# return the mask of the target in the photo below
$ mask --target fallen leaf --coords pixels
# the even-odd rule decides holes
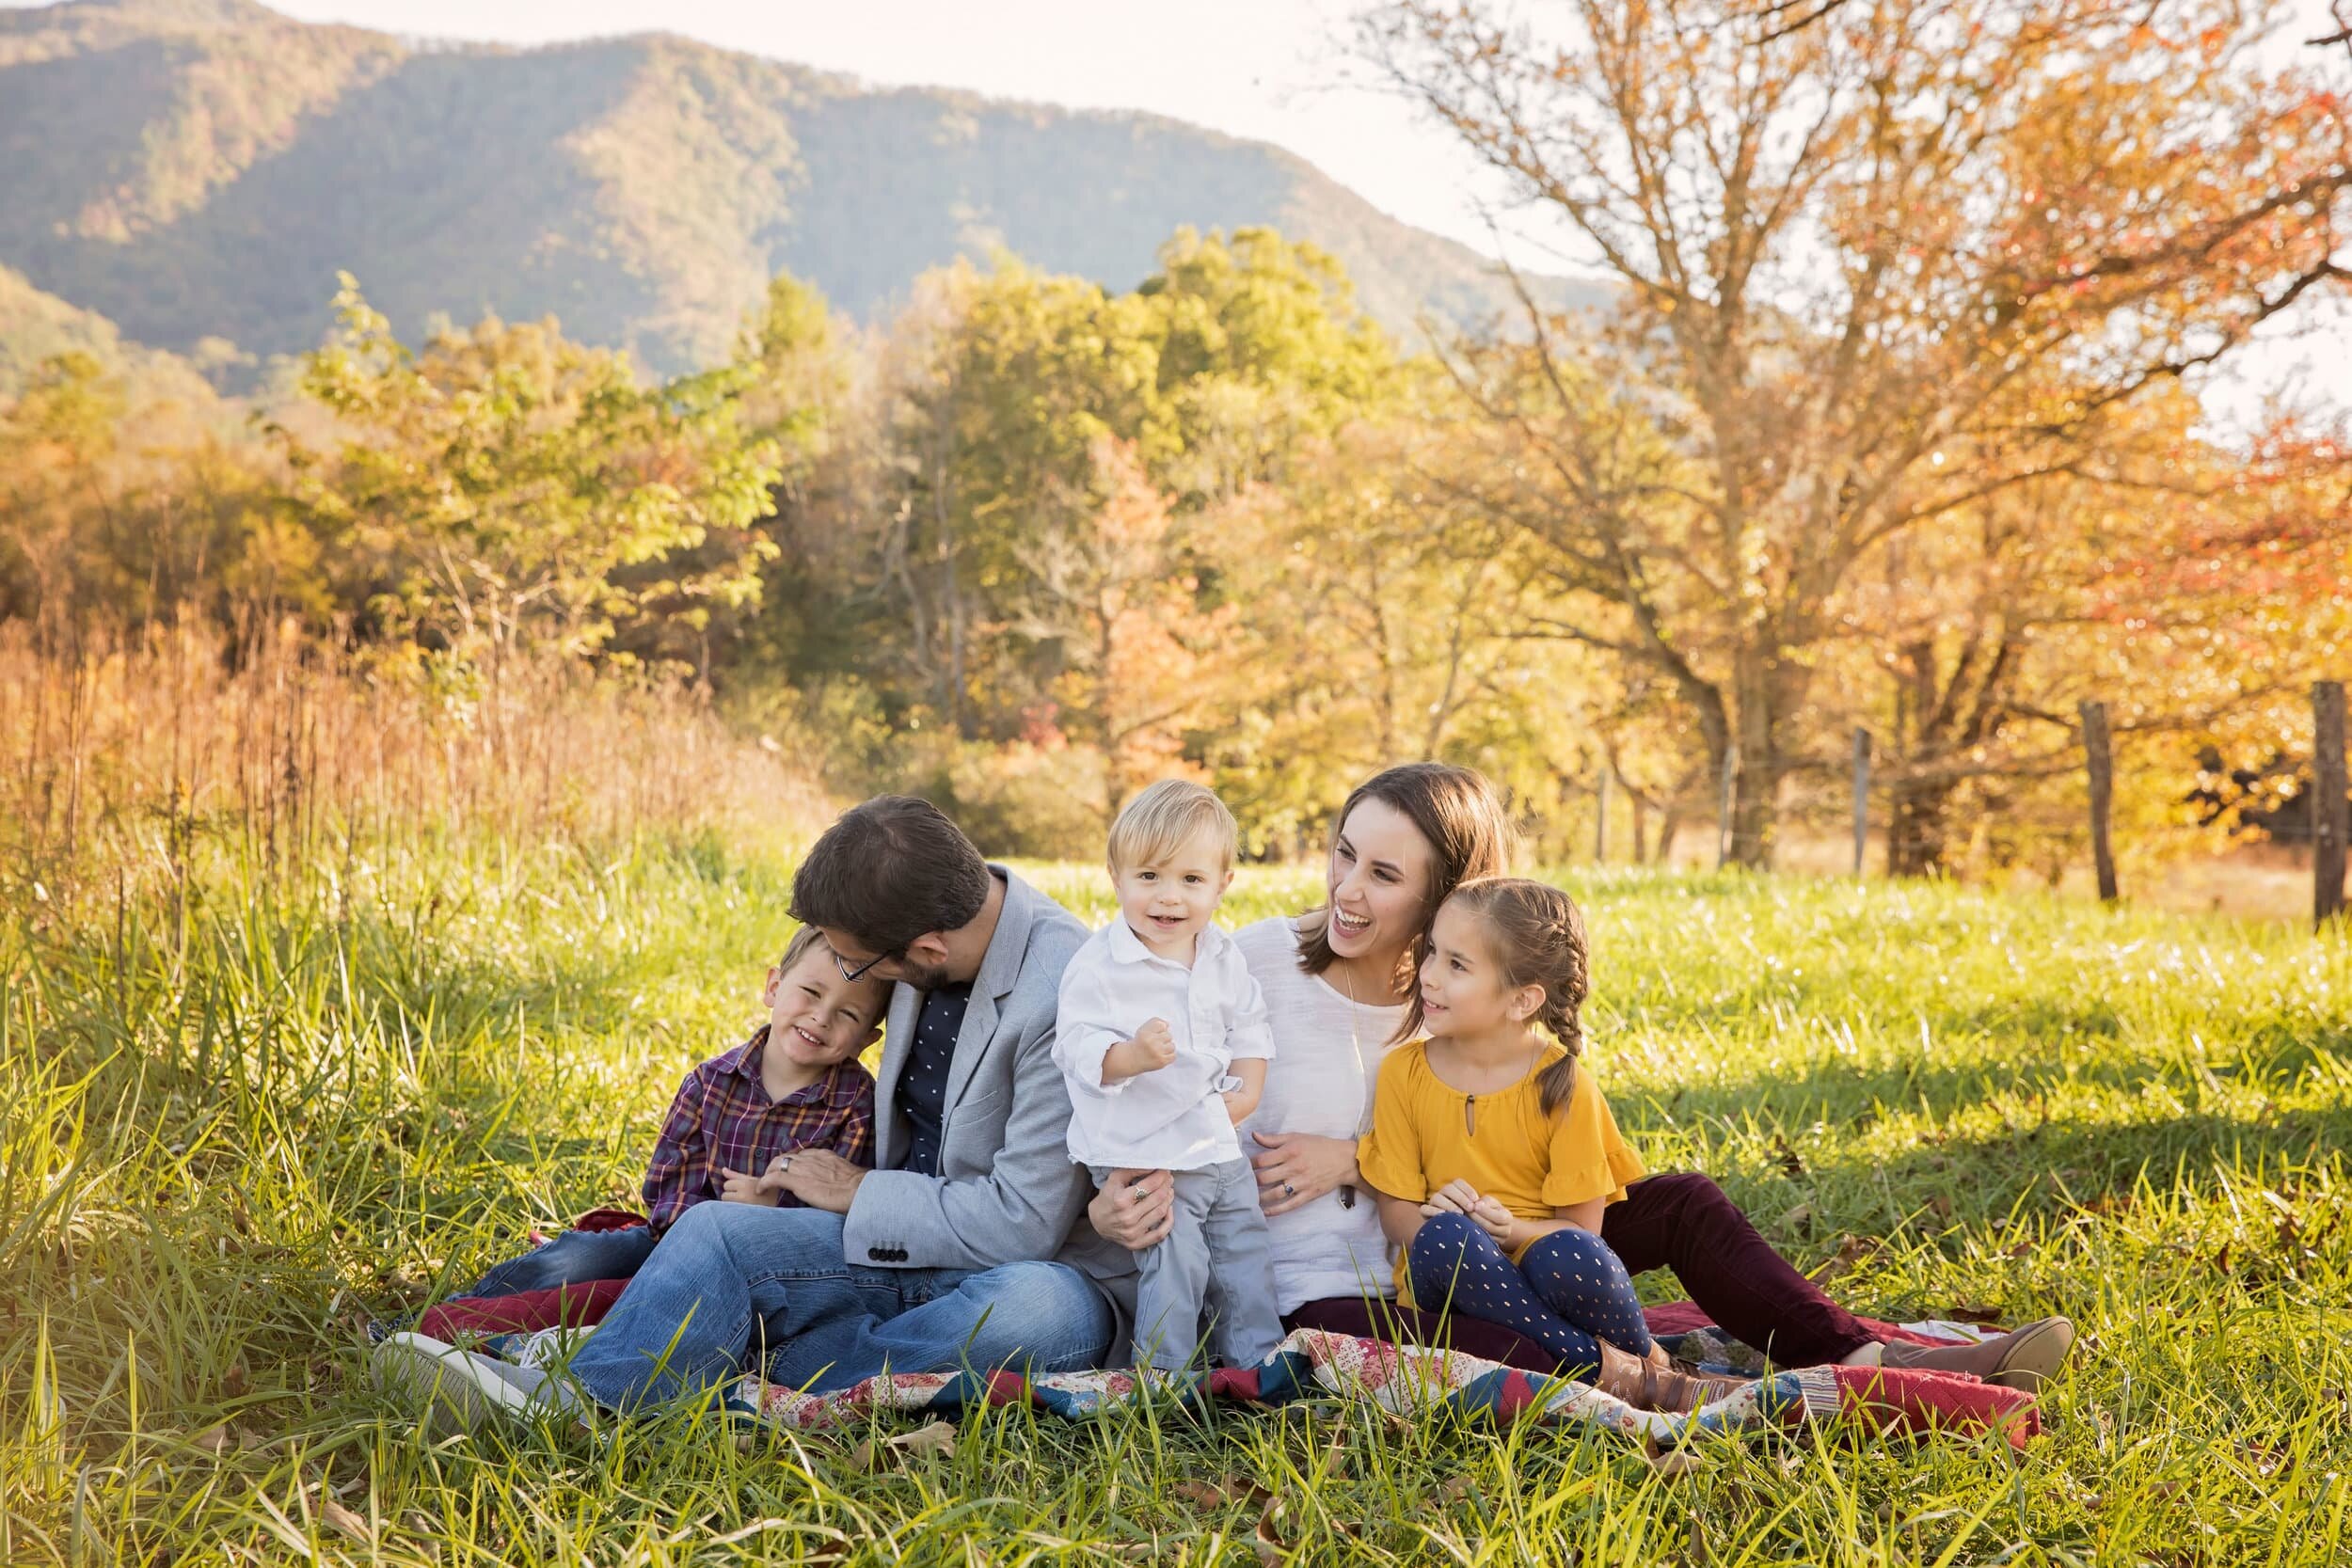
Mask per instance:
[[[1451,1501],[1459,1501],[1474,1497],[1475,1489],[1470,1478],[1465,1475],[1455,1475],[1448,1480],[1440,1488],[1441,1495]]]
[[[1931,1197],[1927,1204],[1927,1209],[1940,1220],[1948,1220],[1952,1212],[1952,1202],[1947,1195],[1938,1194]]]
[[[2249,1465],[2258,1476],[2266,1478],[2291,1472],[2294,1466],[2294,1459],[2290,1451],[2261,1442],[2249,1442],[2240,1446]]]
[[[1287,1560],[1290,1549],[1282,1539],[1279,1528],[1283,1507],[1280,1498],[1269,1495],[1261,1512],[1256,1528],[1254,1544],[1262,1568],[1276,1568]]]
[[[895,1435],[887,1440],[891,1446],[911,1453],[934,1454],[944,1457],[953,1455],[957,1433],[956,1425],[944,1420],[935,1420],[911,1432]]]
[[[1805,1175],[1806,1167],[1801,1156],[1787,1141],[1784,1135],[1775,1133],[1772,1146],[1775,1159],[1787,1174],[1793,1177]]]
[[[191,1440],[195,1447],[215,1455],[221,1455],[240,1446],[228,1423],[221,1423],[197,1433]]]
[[[227,1399],[237,1399],[249,1391],[251,1377],[249,1369],[246,1361],[241,1357],[229,1367],[222,1376],[220,1389],[222,1396]]]
[[[909,1455],[953,1455],[957,1430],[952,1423],[937,1419],[913,1431],[895,1434],[878,1441],[869,1439],[859,1442],[852,1449],[847,1463],[850,1469],[864,1474],[902,1465]]]
[[[1213,1512],[1222,1509],[1228,1501],[1227,1493],[1217,1485],[1196,1480],[1186,1480],[1177,1483],[1170,1489],[1175,1497],[1204,1512]]]
[[[1875,1239],[1844,1234],[1839,1239],[1836,1252],[1833,1257],[1813,1272],[1811,1276],[1819,1284],[1827,1284],[1841,1278],[1882,1250],[1882,1243]]]
[[[1705,1467],[1706,1461],[1693,1452],[1679,1449],[1665,1451],[1645,1450],[1644,1458],[1654,1472],[1667,1479],[1677,1479],[1693,1473]]]
[[[320,1519],[328,1527],[353,1540],[365,1544],[373,1544],[373,1533],[362,1516],[329,1494],[321,1497],[318,1512]]]

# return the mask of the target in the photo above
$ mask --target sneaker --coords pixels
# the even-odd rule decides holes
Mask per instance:
[[[421,1334],[405,1331],[388,1337],[371,1352],[371,1364],[379,1387],[425,1402],[424,1421],[429,1433],[436,1437],[477,1431],[496,1418],[525,1419],[570,1407],[559,1389],[550,1386],[549,1373],[458,1348]]]

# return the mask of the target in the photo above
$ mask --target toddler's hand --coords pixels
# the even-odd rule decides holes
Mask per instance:
[[[1470,1212],[1470,1217],[1499,1243],[1507,1246],[1518,1219],[1500,1199],[1489,1196],[1481,1196]]]
[[[757,1177],[722,1167],[722,1201],[778,1206],[782,1192],[781,1185],[763,1176]]]
[[[1133,1037],[1134,1042],[1139,1049],[1140,1058],[1149,1064],[1141,1070],[1155,1070],[1169,1065],[1175,1060],[1176,1051],[1170,1026],[1165,1020],[1154,1018],[1146,1022]]]

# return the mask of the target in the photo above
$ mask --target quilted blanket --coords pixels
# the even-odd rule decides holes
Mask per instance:
[[[1365,1402],[1402,1418],[1447,1410],[1466,1416],[1597,1428],[1623,1435],[1652,1450],[1673,1450],[1700,1438],[1842,1421],[1869,1433],[1996,1434],[2019,1449],[2041,1432],[2035,1397],[1961,1375],[1879,1368],[1815,1367],[1755,1377],[1721,1400],[1685,1416],[1644,1411],[1573,1379],[1531,1373],[1456,1353],[1299,1328],[1260,1367],[1145,1378],[1131,1370],[1098,1370],[1029,1377],[1011,1371],[879,1375],[835,1392],[809,1393],[747,1374],[729,1393],[726,1403],[737,1413],[793,1431],[818,1431],[862,1422],[876,1411],[950,1418],[971,1406],[1025,1403],[1070,1420],[1100,1418],[1150,1398],[1269,1406],[1303,1402]],[[557,1329],[502,1338],[498,1350],[528,1364],[557,1365],[590,1329]]]

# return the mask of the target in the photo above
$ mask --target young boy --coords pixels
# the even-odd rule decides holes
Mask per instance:
[[[1174,1227],[1164,1242],[1136,1256],[1139,1280],[1134,1359],[1137,1366],[1180,1371],[1195,1355],[1204,1306],[1215,1305],[1214,1350],[1227,1365],[1255,1366],[1279,1343],[1265,1221],[1234,1128],[1258,1103],[1273,1045],[1263,999],[1240,953],[1211,919],[1232,879],[1237,831],[1232,815],[1210,791],[1184,781],[1164,781],[1142,791],[1120,813],[1110,832],[1107,860],[1120,912],[1072,958],[1061,982],[1054,1050],[1072,1094],[1069,1150],[1102,1183],[1112,1168],[1166,1168],[1175,1175]]]
[[[879,1037],[891,987],[878,977],[848,980],[816,927],[802,927],[767,977],[762,998],[770,1018],[744,1043],[695,1067],[683,1081],[664,1123],[642,1189],[650,1223],[615,1229],[576,1228],[563,1232],[534,1251],[496,1267],[465,1294],[482,1298],[634,1275],[666,1229],[691,1206],[711,1200],[798,1205],[767,1172],[774,1157],[805,1148],[825,1148],[860,1166],[871,1163],[875,1080],[855,1058]]]

